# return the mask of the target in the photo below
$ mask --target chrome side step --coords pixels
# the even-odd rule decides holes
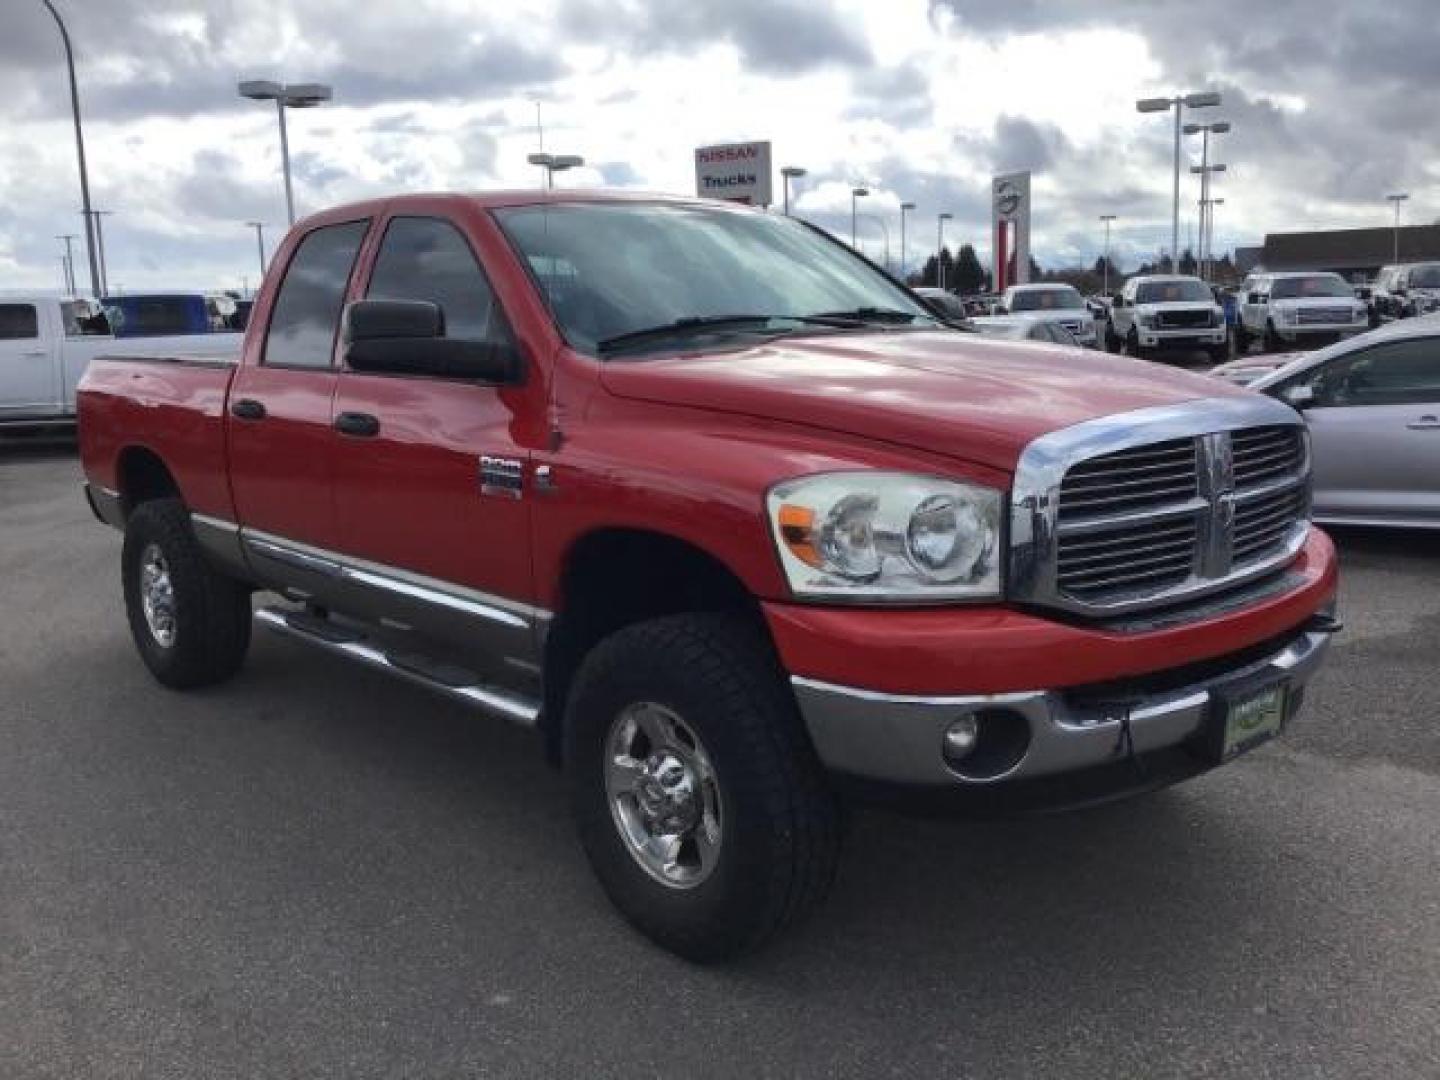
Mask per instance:
[[[539,702],[506,690],[457,677],[461,673],[456,669],[437,665],[432,668],[419,658],[389,654],[357,635],[325,628],[320,621],[302,613],[267,607],[257,610],[254,617],[259,624],[272,630],[298,639],[335,655],[339,655],[429,689],[454,701],[528,727],[537,724],[540,708]]]

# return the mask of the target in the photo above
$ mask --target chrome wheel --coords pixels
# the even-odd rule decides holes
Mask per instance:
[[[141,554],[139,591],[143,615],[150,634],[161,647],[169,648],[174,645],[176,637],[175,595],[168,563],[158,544],[150,543]]]
[[[704,746],[682,719],[670,710],[655,703],[636,703],[623,710],[610,726],[604,760],[606,793],[611,815],[629,853],[648,874],[664,885],[683,889],[695,887],[708,878],[718,861],[722,839],[722,807],[717,777]]]

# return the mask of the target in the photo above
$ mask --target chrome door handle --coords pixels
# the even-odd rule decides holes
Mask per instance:
[[[1440,429],[1440,418],[1435,415],[1428,414],[1420,417],[1418,419],[1407,424],[1407,428],[1413,430],[1436,429]]]

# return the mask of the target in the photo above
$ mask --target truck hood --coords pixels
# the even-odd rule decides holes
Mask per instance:
[[[607,362],[602,369],[602,383],[617,396],[811,426],[938,453],[1009,472],[1026,444],[1043,434],[1105,415],[1205,398],[1233,397],[1247,392],[1220,381],[1122,357],[944,331],[883,331],[781,340],[741,350]]]

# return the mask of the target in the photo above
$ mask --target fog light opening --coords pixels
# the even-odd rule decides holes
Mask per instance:
[[[1024,757],[1030,742],[1029,724],[1022,714],[1008,709],[986,709],[957,718],[947,727],[943,735],[942,752],[947,767],[962,778],[972,780],[993,780],[1010,773]]]

